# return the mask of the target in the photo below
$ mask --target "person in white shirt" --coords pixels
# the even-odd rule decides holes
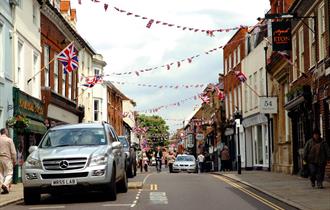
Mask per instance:
[[[17,159],[17,153],[12,139],[8,137],[8,131],[6,128],[2,128],[0,132],[0,182],[0,186],[3,190],[2,194],[8,194],[9,192],[9,187],[12,181],[13,173],[13,167],[16,163]]]
[[[203,171],[205,157],[204,156],[202,153],[200,153],[197,158],[198,159],[199,167],[199,173],[202,173]]]

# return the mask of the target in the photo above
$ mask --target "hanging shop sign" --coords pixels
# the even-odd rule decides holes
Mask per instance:
[[[277,97],[260,97],[260,113],[275,114],[276,114],[278,110],[277,101]]]
[[[193,148],[194,147],[193,134],[188,134],[187,139],[187,147],[189,148]]]
[[[291,22],[289,21],[283,21],[279,22],[272,22],[272,43],[273,51],[281,51],[290,50],[292,49],[291,34]]]

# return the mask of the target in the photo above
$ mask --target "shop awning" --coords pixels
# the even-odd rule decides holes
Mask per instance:
[[[47,130],[46,126],[42,123],[34,120],[30,120],[30,124],[29,125],[26,129],[26,131],[35,133],[44,134]]]

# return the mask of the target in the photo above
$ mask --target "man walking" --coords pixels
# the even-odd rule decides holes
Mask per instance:
[[[161,172],[162,160],[163,155],[161,149],[160,145],[159,147],[158,145],[157,150],[155,155],[156,157],[156,166],[157,172]]]
[[[201,153],[200,153],[197,158],[198,159],[199,167],[199,173],[202,173],[204,170],[204,162],[205,158],[203,154]]]
[[[16,150],[12,139],[8,137],[8,129],[4,128],[0,130],[0,184],[3,191],[2,194],[8,194],[9,192],[9,185],[11,184],[13,175],[13,167],[16,163]]]
[[[312,187],[315,187],[315,182],[316,180],[317,187],[321,189],[323,187],[322,183],[324,179],[325,170],[327,159],[329,159],[330,158],[329,149],[327,143],[320,136],[320,131],[316,129],[313,132],[313,137],[309,140],[307,142],[304,148],[304,160],[308,165],[310,174],[310,178]]]

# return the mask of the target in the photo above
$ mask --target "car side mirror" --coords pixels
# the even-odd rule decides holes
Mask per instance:
[[[39,148],[36,146],[30,146],[28,150],[28,151],[30,154]]]
[[[112,148],[117,149],[119,149],[122,145],[119,141],[115,141],[117,142],[114,142],[111,144]]]

